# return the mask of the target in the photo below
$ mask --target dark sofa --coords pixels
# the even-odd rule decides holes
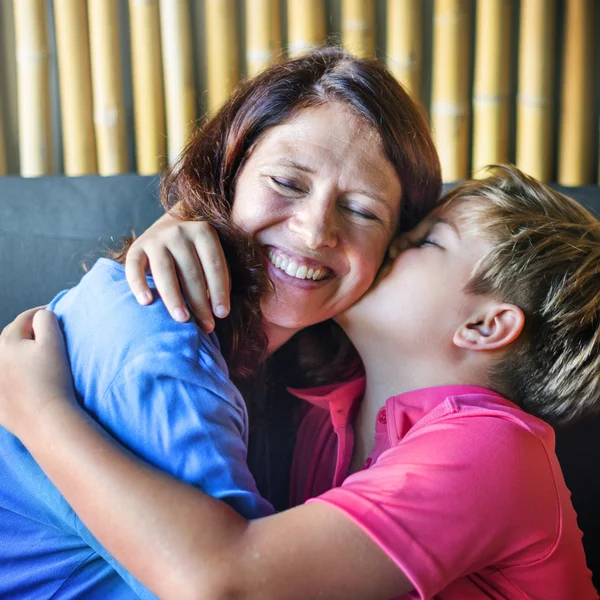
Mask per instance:
[[[94,176],[74,178],[60,177],[25,179],[14,177],[0,177],[0,329],[24,309],[46,303],[59,291],[76,283],[83,273],[82,263],[92,264],[94,259],[133,230],[138,233],[148,227],[162,212],[158,198],[158,178],[133,175],[105,178]],[[578,515],[590,568],[595,572],[596,587],[600,587],[600,471],[597,466],[600,459],[600,418],[586,421],[557,432],[557,449]],[[595,186],[562,189],[600,217],[600,188]]]

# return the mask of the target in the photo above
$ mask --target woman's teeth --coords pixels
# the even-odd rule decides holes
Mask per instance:
[[[295,261],[291,260],[284,256],[277,254],[271,250],[268,254],[269,261],[277,268],[283,271],[288,275],[300,279],[310,279],[317,281],[326,277],[327,273],[327,268],[316,268],[318,269],[309,268],[305,265],[298,265]]]

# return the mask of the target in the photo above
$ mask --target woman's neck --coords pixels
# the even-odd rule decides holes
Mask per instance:
[[[299,330],[290,329],[278,326],[271,323],[265,323],[264,329],[268,340],[268,354],[271,355],[292,338]]]

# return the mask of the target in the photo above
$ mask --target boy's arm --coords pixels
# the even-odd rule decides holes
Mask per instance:
[[[48,403],[44,414],[22,439],[32,454],[97,538],[131,573],[160,597],[181,600],[204,597],[218,600],[227,598],[304,599],[308,598],[385,599],[410,591],[412,586],[402,572],[364,532],[340,512],[319,503],[306,504],[280,514],[248,522],[227,505],[141,462],[117,444],[73,402]]]
[[[0,422],[21,438],[36,459],[97,538],[128,570],[160,597],[179,599],[206,597],[216,599],[233,597],[248,598],[387,598],[412,590],[410,582],[368,535],[337,510],[315,503],[254,521],[247,521],[225,504],[141,462],[114,442],[75,402],[59,330],[54,315],[42,311],[36,318],[36,341],[32,339],[31,314],[21,318],[0,337],[0,362],[5,376],[0,383]]]

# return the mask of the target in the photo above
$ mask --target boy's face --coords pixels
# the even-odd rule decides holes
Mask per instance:
[[[470,278],[475,265],[489,249],[489,243],[477,237],[466,227],[464,216],[474,203],[465,202],[450,208],[440,207],[411,232],[402,236],[395,243],[401,253],[383,267],[373,287],[362,299],[337,319],[357,343],[361,336],[376,336],[380,339],[387,337],[399,344],[406,343],[411,352],[417,352],[420,347],[431,353],[452,345],[453,336],[458,327],[476,313],[481,297],[466,293],[464,289]]]

